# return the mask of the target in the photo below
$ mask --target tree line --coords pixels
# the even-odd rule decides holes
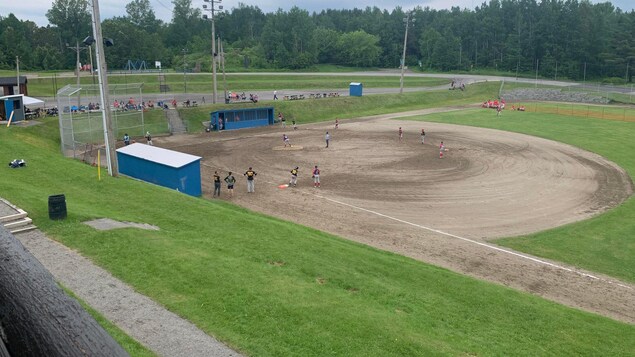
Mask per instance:
[[[400,67],[406,27],[405,19],[410,15],[406,51],[406,66],[423,70],[450,71],[493,70],[579,80],[593,78],[611,78],[631,82],[635,55],[635,11],[624,12],[608,2],[593,4],[588,0],[491,0],[473,9],[436,10],[418,7],[408,10],[398,7],[391,11],[368,6],[364,9],[338,10],[330,9],[311,13],[298,7],[266,13],[256,6],[244,4],[225,12],[216,12],[214,17],[217,37],[222,39],[228,68],[303,69],[319,64],[332,64],[357,67],[395,68]],[[158,20],[148,0],[133,0],[125,6],[125,15],[101,21],[104,36],[114,39],[115,46],[106,48],[108,67],[112,70],[125,68],[128,61],[145,60],[149,66],[159,60],[165,68],[209,71],[211,67],[211,21],[202,17],[210,12],[194,5],[191,0],[172,0],[173,10],[170,23]],[[46,14],[50,24],[41,28],[31,21],[20,20],[12,14],[0,15],[0,69],[14,69],[16,56],[20,57],[20,67],[27,70],[71,69],[75,67],[75,50],[68,49],[92,34],[90,10],[87,0],[55,0]],[[82,49],[82,62],[87,63],[88,53]]]

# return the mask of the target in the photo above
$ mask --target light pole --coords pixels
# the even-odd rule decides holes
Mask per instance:
[[[108,46],[112,46],[114,42],[110,39],[104,39],[102,35],[99,10],[98,0],[92,0],[92,20],[93,34],[94,38],[87,37],[83,42],[88,45],[95,43],[96,60],[98,68],[98,75],[100,90],[100,94],[103,125],[107,164],[109,174],[114,177],[118,176],[118,168],[115,143],[116,143],[114,134],[111,115],[109,94],[107,73],[107,69],[104,52],[104,43]]]
[[[186,72],[186,54],[188,51],[185,47],[183,50],[182,48],[183,58],[183,66],[184,84],[184,93],[187,93],[187,89]]]
[[[411,19],[412,12],[408,12],[406,17],[403,20],[405,24],[405,29],[404,44],[401,63],[401,67],[400,88],[400,94],[403,93],[404,76],[405,66],[405,60],[407,43],[408,31],[411,21],[413,26],[414,26],[415,19],[413,18]]]
[[[14,94],[21,94],[20,91],[20,79],[19,60],[19,56],[16,56],[16,75],[17,93]]]
[[[82,46],[80,47],[78,42],[76,42],[76,46],[69,46],[68,42],[67,44],[67,48],[72,49],[76,52],[76,65],[75,63],[76,70],[76,76],[77,88],[79,89],[81,85],[80,82],[80,54],[81,50],[88,48],[86,46]],[[79,111],[81,98],[80,91],[78,90],[77,106]]]
[[[215,19],[215,13],[217,10],[214,6],[222,2],[222,0],[204,0],[204,2],[210,3],[209,8],[207,4],[204,4],[203,7],[204,11],[209,11],[211,14],[211,16],[203,15],[204,20],[210,18],[212,26],[212,63],[213,85],[213,94],[212,103],[215,104],[217,99],[217,89],[216,66],[216,59],[217,55],[216,50]],[[224,6],[218,5],[218,11],[222,10]]]

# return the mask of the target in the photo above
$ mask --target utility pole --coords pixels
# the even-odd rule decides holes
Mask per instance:
[[[536,64],[536,71],[535,84],[535,88],[537,88],[538,71],[539,65],[539,59],[537,59]]]
[[[186,72],[186,54],[188,51],[185,47],[183,50],[182,48],[183,56],[183,66],[184,84],[184,93],[187,93],[187,89]]]
[[[90,44],[88,47],[90,62],[90,68],[93,85],[95,85],[95,73],[93,63],[92,47]]]
[[[69,46],[67,43],[67,48],[74,50],[76,53],[76,62],[75,66],[76,80],[76,84],[78,89],[81,87],[80,80],[80,54],[81,50],[88,48],[84,46],[80,47],[78,41],[77,41],[75,46]],[[79,108],[81,104],[81,91],[77,91],[78,95],[77,100],[77,106],[79,110]]]
[[[101,104],[105,144],[108,169],[109,174],[114,177],[118,177],[118,167],[116,154],[115,139],[112,122],[108,84],[107,69],[104,52],[104,40],[102,35],[99,10],[98,0],[92,0],[92,18],[93,32],[95,40],[95,49],[98,68],[98,74],[100,89]]]
[[[224,47],[222,42],[220,38],[219,39],[219,50],[222,68],[223,77],[224,97],[225,98],[227,98],[227,84],[226,80],[225,63],[225,58]]]
[[[402,94],[403,92],[404,76],[405,66],[405,62],[406,50],[407,44],[408,30],[410,23],[411,22],[412,22],[414,27],[415,18],[411,20],[411,18],[412,12],[408,12],[406,17],[403,20],[405,24],[405,28],[404,45],[402,54],[401,67],[400,88],[400,92],[398,93]]]
[[[17,93],[14,94],[21,94],[20,91],[20,81],[19,62],[19,58],[20,57],[16,56],[16,75]]]
[[[221,3],[223,0],[203,0],[206,2],[210,3],[209,9],[205,3],[203,6],[204,11],[208,11],[212,14],[210,18],[212,26],[212,63],[213,85],[213,92],[212,103],[215,104],[217,99],[217,82],[216,59],[217,55],[216,50],[215,20],[215,14],[216,10],[215,5]],[[217,10],[221,11],[224,7],[219,5]],[[208,15],[203,15],[203,19],[208,19]]]

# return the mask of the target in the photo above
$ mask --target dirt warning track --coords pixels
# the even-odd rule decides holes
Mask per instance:
[[[309,226],[353,240],[472,276],[519,289],[568,305],[635,324],[635,287],[601,275],[501,248],[486,241],[493,238],[526,234],[589,218],[621,203],[632,194],[633,188],[630,178],[621,168],[599,156],[564,144],[525,135],[487,129],[432,123],[424,123],[391,119],[406,115],[401,113],[341,122],[336,131],[331,122],[301,126],[296,130],[278,127],[165,138],[158,145],[202,157],[205,197],[211,194],[211,175],[214,170],[233,171],[239,179],[232,202],[253,210]],[[247,194],[242,174],[250,165],[258,173],[255,194]],[[302,146],[302,150],[276,150],[283,132],[290,136],[292,143]],[[322,188],[312,188],[310,170],[315,165],[320,165]],[[289,171],[296,166],[300,168],[298,187],[277,188],[290,181]],[[328,130],[332,136],[329,148],[325,148],[324,134]],[[442,140],[448,150],[439,160],[439,144]],[[420,134],[422,126],[426,131],[426,142],[422,145]],[[397,129],[404,128],[404,138],[399,142]],[[407,114],[424,114],[429,111],[418,111]]]

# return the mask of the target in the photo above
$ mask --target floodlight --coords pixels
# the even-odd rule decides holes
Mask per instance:
[[[89,46],[91,46],[95,41],[95,40],[92,36],[88,36],[83,40],[83,44]]]

